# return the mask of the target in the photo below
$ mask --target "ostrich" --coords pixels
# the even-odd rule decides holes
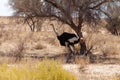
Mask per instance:
[[[61,46],[65,46],[66,47],[68,51],[67,58],[66,62],[69,62],[70,57],[71,59],[71,54],[73,53],[74,54],[78,53],[77,52],[74,45],[78,43],[79,43],[80,39],[78,36],[72,33],[64,32],[60,35],[57,33],[55,29],[53,24],[49,24],[53,27],[53,31],[54,31],[56,35],[58,40],[59,40]]]

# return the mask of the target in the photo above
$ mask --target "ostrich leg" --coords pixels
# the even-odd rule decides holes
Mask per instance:
[[[72,45],[73,53],[73,55],[76,55],[77,53],[77,51],[74,45]]]
[[[65,43],[68,53],[67,54],[67,58],[66,63],[69,63],[69,61],[71,58],[72,51],[69,44],[66,42]]]
[[[76,49],[74,45],[71,45],[71,46],[73,50],[73,61],[75,62],[76,55],[78,54]]]

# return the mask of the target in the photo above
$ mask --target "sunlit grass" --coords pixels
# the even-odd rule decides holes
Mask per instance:
[[[68,72],[61,68],[63,67],[58,63],[53,61],[49,61],[48,60],[44,61],[32,66],[29,66],[32,64],[28,65],[30,64],[19,66],[18,65],[16,66],[12,65],[14,66],[9,66],[5,64],[0,65],[0,80],[76,80],[75,76]]]

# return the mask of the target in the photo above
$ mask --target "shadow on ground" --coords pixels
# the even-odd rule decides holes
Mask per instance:
[[[112,57],[103,55],[99,55],[91,54],[87,56],[83,55],[72,55],[71,60],[70,58],[70,63],[74,63],[79,62],[79,60],[83,59],[83,60],[87,59],[89,62],[90,63],[94,63],[92,64],[96,63],[109,64],[115,64],[119,63],[120,65],[120,57],[113,57],[115,56]],[[30,53],[29,54],[25,54],[25,55],[21,57],[23,58],[32,58],[36,59],[43,60],[46,58],[46,59],[61,60],[64,62],[65,62],[67,57],[67,53],[59,54],[50,54],[52,53],[48,54],[50,53],[44,54]]]

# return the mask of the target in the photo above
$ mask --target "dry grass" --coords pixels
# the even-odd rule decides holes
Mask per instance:
[[[19,48],[24,47],[24,50],[22,50],[26,52],[26,53],[32,50],[41,50],[46,49],[46,52],[47,50],[48,52],[50,49],[50,47],[53,48],[55,48],[55,46],[58,46],[59,51],[61,47],[60,48],[58,42],[56,42],[57,40],[55,38],[54,34],[51,32],[46,33],[48,32],[29,32],[14,30],[8,28],[10,28],[8,24],[8,27],[6,27],[2,29],[1,28],[0,35],[0,42],[1,46],[0,47],[0,51],[6,54],[15,53],[13,52],[19,51],[17,48],[21,49]],[[22,46],[20,45],[25,44]],[[62,51],[61,49],[61,51],[60,54]],[[47,49],[49,49],[49,50],[48,50]],[[52,49],[51,50],[52,51]]]
[[[28,26],[21,24],[12,24],[8,22],[6,22],[4,26],[3,22],[0,28],[0,64],[6,63],[8,64],[19,63],[16,65],[20,65],[22,63],[23,65],[30,62],[30,65],[33,65],[33,63],[36,63],[40,61],[36,59],[25,58],[20,61],[22,62],[19,62],[19,61],[21,58],[23,56],[27,54],[62,54],[67,52],[65,48],[60,46],[60,45],[54,34],[50,28],[50,27],[47,22],[42,30],[47,29],[46,31],[36,32],[30,32]],[[84,29],[83,30],[83,31],[87,47],[87,49],[90,49],[92,46],[91,52],[95,55],[100,55],[97,57],[98,59],[95,59],[97,64],[99,64],[99,60],[99,56],[105,56],[115,58],[117,57],[120,58],[120,36],[116,36],[112,35],[103,28],[101,29],[102,28],[91,29],[93,28],[88,29],[88,27]],[[78,64],[80,69],[82,69],[91,64],[91,60],[90,57],[78,56],[75,59],[73,63],[74,63]],[[29,72],[31,73],[30,74],[28,73],[30,68],[26,67],[22,69],[20,70],[22,71],[18,71],[18,74],[23,71],[23,72],[25,71],[25,75],[28,76],[29,76],[34,73]],[[5,66],[0,67],[2,68],[6,67],[7,72],[4,72],[4,74],[9,74],[9,68]],[[86,75],[86,74],[82,75],[80,75],[84,77],[80,77],[82,80],[88,80],[87,78],[85,79]],[[64,31],[66,31],[70,32],[72,31],[68,28],[67,28],[65,24]],[[99,80],[104,78],[103,76],[99,76],[99,79],[94,77],[94,79],[93,80]],[[118,80],[120,79],[119,76],[116,77],[112,80]],[[115,65],[116,64],[120,63],[120,61],[114,61]],[[13,69],[11,70],[12,74],[10,75],[15,75]],[[2,75],[4,76],[2,77],[7,77],[6,79],[11,76],[9,76]],[[80,46],[76,45],[78,51]],[[64,61],[63,57],[61,58],[60,56],[61,62],[63,59],[63,63]],[[90,79],[89,80],[92,80],[92,77],[90,78],[89,74],[87,74],[88,75]],[[25,76],[21,74],[20,76],[24,77]],[[0,80],[6,80],[4,79],[0,78],[2,79]],[[7,57],[5,56],[9,56],[10,57]],[[113,79],[111,78],[108,80]],[[17,60],[18,62],[15,62]],[[17,71],[17,69],[14,70]],[[26,75],[27,72],[28,75]],[[104,79],[105,80],[107,80],[108,79]],[[22,77],[21,79],[23,80]],[[110,63],[110,60],[109,61]]]
[[[116,36],[109,34],[93,33],[89,33],[88,37],[86,39],[87,48],[89,49],[92,45],[93,46],[92,53],[95,54],[103,54],[108,56],[113,55],[120,55],[120,37],[118,36]]]
[[[30,64],[20,65],[22,66],[18,65],[20,66],[16,65],[8,65],[4,64],[0,66],[0,80],[76,80],[76,78],[73,74],[66,71],[65,71],[59,63],[53,61],[49,61],[47,60],[42,62],[41,62],[35,65],[30,66],[32,65],[31,64],[29,65]]]
[[[55,36],[55,35],[51,30],[49,25],[44,24],[45,28],[43,28],[43,30],[47,28],[45,27],[49,27],[49,29],[46,33],[46,31],[38,32],[33,32],[35,33],[28,31],[29,27],[25,25],[21,24],[10,24],[8,21],[4,27],[0,27],[0,51],[1,53],[10,54],[15,52],[19,50],[15,48],[19,48],[20,44],[24,44],[24,48],[23,52],[25,53],[29,53],[31,51],[35,51],[37,50],[42,51],[42,52],[39,53],[43,53],[43,51],[43,50],[47,52],[44,53],[51,53],[60,54],[66,52],[65,48],[64,48],[60,46],[58,41]],[[120,51],[120,44],[119,46],[120,41],[120,37],[116,36],[114,36],[108,33],[105,29],[95,28],[90,28],[87,27],[83,28],[83,31],[87,46],[87,49],[89,49],[92,45],[93,47],[91,51],[92,53],[97,54],[114,55],[118,55]],[[64,24],[63,28],[67,28],[68,29],[67,26],[65,25]],[[78,50],[80,49],[77,46]],[[56,21],[55,24],[57,25]]]
[[[84,68],[85,66],[90,64],[90,58],[89,57],[81,56],[79,57],[78,55],[75,59],[75,63],[78,64],[79,64],[80,68]]]

